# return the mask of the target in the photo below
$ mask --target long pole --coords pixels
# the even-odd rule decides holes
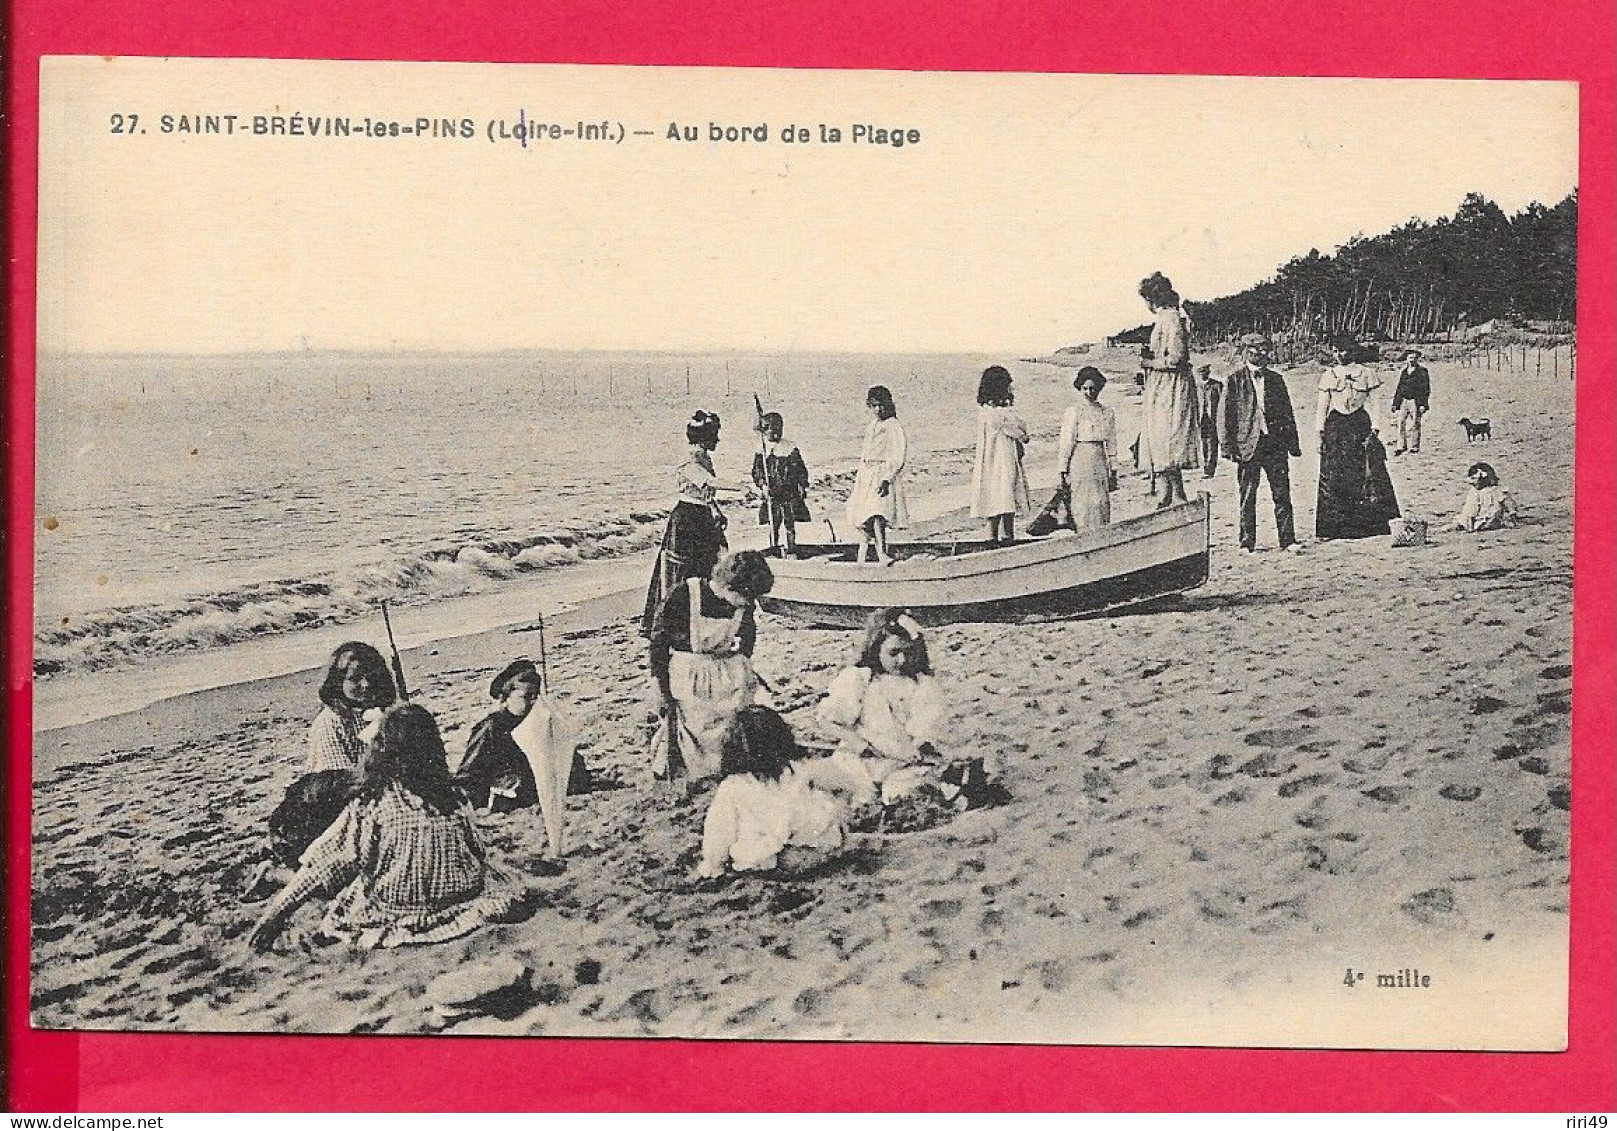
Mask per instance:
[[[548,677],[547,650],[546,646],[544,621],[542,613],[536,614],[537,620],[539,637],[540,667],[541,680],[545,693],[550,693],[551,689]]]
[[[391,654],[391,663],[400,698],[406,702],[410,702],[410,695],[408,690],[400,653],[396,644],[391,624],[387,599],[382,599],[380,603]]]

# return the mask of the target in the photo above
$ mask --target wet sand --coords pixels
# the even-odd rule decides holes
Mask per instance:
[[[705,798],[651,785],[645,766],[645,654],[633,624],[639,592],[588,602],[547,624],[555,684],[582,720],[585,758],[620,786],[569,800],[571,852],[559,874],[541,864],[543,831],[535,813],[479,818],[494,858],[529,879],[541,898],[533,917],[438,946],[376,953],[297,946],[261,957],[244,945],[259,910],[236,899],[268,814],[300,765],[318,677],[302,673],[217,688],[35,737],[34,1023],[54,1027],[184,1030],[470,1033],[1558,1048],[1564,1023],[1569,791],[1572,386],[1433,363],[1434,404],[1423,452],[1392,461],[1404,512],[1438,519],[1457,510],[1467,463],[1488,458],[1527,509],[1521,528],[1478,535],[1437,533],[1429,547],[1397,551],[1383,538],[1278,554],[1264,498],[1257,556],[1235,554],[1233,471],[1188,481],[1214,497],[1213,574],[1207,586],[1152,612],[1057,624],[946,626],[929,634],[933,662],[955,705],[950,746],[999,756],[1013,800],[921,831],[860,833],[845,859],[814,876],[691,880]],[[513,656],[537,651],[531,624],[519,624],[410,649],[405,658],[416,699],[438,714],[453,755],[484,711],[487,678]],[[763,618],[755,664],[810,739],[809,708],[857,646],[856,635]],[[431,1007],[427,987],[447,970],[488,970],[515,958],[524,984],[453,1022]],[[1313,453],[1292,464],[1299,530],[1312,542]],[[1468,446],[1459,416],[1492,418],[1494,442]],[[1289,379],[1305,431],[1313,412],[1308,376]],[[1375,988],[1377,974],[1430,976],[1429,986]],[[1141,480],[1124,478],[1121,510],[1143,507]],[[1053,428],[1032,466],[1051,460]]]

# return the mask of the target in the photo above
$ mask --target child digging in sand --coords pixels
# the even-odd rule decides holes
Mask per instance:
[[[744,708],[730,724],[721,747],[721,780],[706,813],[698,878],[722,876],[728,867],[736,871],[800,870],[822,862],[844,845],[847,805],[832,790],[843,784],[830,759],[804,760],[788,724],[774,711],[761,705]]]
[[[495,870],[488,864],[467,804],[449,775],[443,743],[434,717],[421,706],[406,704],[389,709],[365,752],[356,794],[333,825],[310,846],[295,877],[271,902],[249,937],[250,946],[263,952],[271,949],[301,905],[318,895],[333,900],[322,923],[322,932],[364,947],[388,947],[444,941],[462,936],[487,923],[512,919],[525,901],[522,891],[495,890]]]
[[[946,711],[943,694],[933,675],[920,625],[902,609],[883,609],[870,616],[859,660],[836,676],[819,708],[818,718],[840,741],[834,757],[862,786],[858,800],[863,804],[880,796],[883,803],[892,803],[934,776],[941,758],[933,742],[938,738]]]

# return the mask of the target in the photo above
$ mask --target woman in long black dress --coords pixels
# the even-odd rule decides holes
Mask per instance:
[[[676,472],[676,502],[669,516],[665,534],[650,581],[642,617],[641,634],[649,638],[659,609],[668,595],[692,577],[709,578],[720,554],[727,548],[724,517],[715,500],[717,488],[724,485],[716,476],[711,454],[718,446],[720,435],[719,414],[698,410],[685,427],[689,451]]]
[[[1352,342],[1327,347],[1325,359],[1329,363],[1319,382],[1316,424],[1320,447],[1318,492],[1316,508],[1316,537],[1320,540],[1366,538],[1390,534],[1390,519],[1401,516],[1386,462],[1386,451],[1379,438],[1379,406],[1376,394],[1382,383],[1379,376],[1364,364],[1368,351]]]

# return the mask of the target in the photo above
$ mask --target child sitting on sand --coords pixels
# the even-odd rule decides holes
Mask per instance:
[[[248,939],[254,950],[269,950],[300,906],[317,895],[333,899],[322,925],[323,932],[372,948],[443,941],[464,935],[488,922],[508,920],[522,900],[521,892],[491,891],[494,874],[472,822],[470,809],[450,777],[437,721],[423,708],[409,703],[389,709],[365,752],[356,794],[333,825],[310,846],[295,877],[271,902]]]
[[[1500,529],[1517,525],[1518,509],[1516,501],[1501,485],[1497,474],[1489,463],[1480,462],[1472,465],[1468,470],[1466,478],[1471,485],[1461,511],[1450,525],[1451,530],[1474,532]]]
[[[323,708],[310,725],[304,774],[336,770],[356,771],[363,756],[366,724],[372,714],[393,704],[398,697],[388,665],[377,649],[365,643],[352,641],[340,645],[334,652],[318,693]]]
[[[705,818],[699,878],[722,876],[727,866],[736,871],[799,870],[819,862],[843,846],[847,805],[831,790],[843,784],[829,759],[804,760],[788,724],[774,711],[761,705],[742,708],[723,738],[720,769],[723,777],[712,798]]]
[[[252,901],[265,900],[295,867],[308,847],[334,822],[352,798],[367,740],[383,710],[395,702],[397,691],[385,660],[373,646],[352,640],[335,649],[317,693],[323,707],[309,726],[303,772],[288,788],[269,818],[269,838],[263,856],[244,886],[244,898]]]
[[[771,526],[771,545],[782,546],[788,555],[796,554],[796,523],[808,521],[810,516],[806,501],[810,473],[796,443],[784,437],[784,421],[780,413],[769,412],[759,418],[765,450],[754,455],[751,479],[765,495],[759,510],[759,524]]]
[[[864,783],[860,803],[875,799],[879,784],[882,803],[890,804],[935,776],[940,757],[934,743],[938,739],[945,714],[944,697],[931,668],[921,627],[904,609],[882,609],[871,615],[859,659],[834,679],[818,711],[819,720],[841,740],[833,759]]]
[[[513,737],[513,730],[526,718],[543,691],[543,680],[534,662],[525,658],[514,661],[493,678],[489,690],[490,698],[500,703],[500,708],[489,714],[473,728],[465,754],[454,773],[454,780],[476,809],[502,812],[540,803],[531,764]],[[589,773],[581,754],[574,752],[566,792],[577,794],[589,790]]]

